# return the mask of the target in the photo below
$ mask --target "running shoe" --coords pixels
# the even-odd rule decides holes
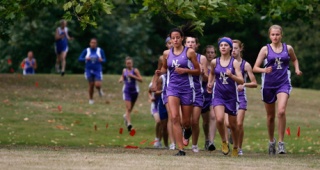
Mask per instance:
[[[275,137],[273,142],[269,142],[269,152],[268,150],[269,154],[270,155],[275,155],[276,153],[276,140]]]
[[[211,141],[206,140],[205,142],[204,149],[207,150],[208,150],[210,142]]]
[[[242,149],[239,149],[238,154],[240,157],[241,155],[242,157],[243,153]]]
[[[185,156],[186,155],[185,151],[181,150],[179,150],[177,154],[174,155],[177,156]]]
[[[238,148],[233,148],[233,150],[231,156],[234,157],[238,157]]]
[[[228,155],[229,151],[230,153],[229,144],[227,142],[223,142],[222,145],[222,150],[221,150],[224,155]]]
[[[89,103],[90,105],[94,104],[94,100],[91,100],[90,98]]]
[[[65,72],[61,72],[61,73],[62,78],[65,74]]]
[[[192,150],[194,153],[198,153],[199,151],[198,146],[196,145],[192,145]]]
[[[131,124],[127,126],[128,131],[130,132],[132,128],[132,125]]]
[[[100,97],[104,96],[104,93],[102,89],[100,88],[98,91]]]
[[[211,151],[217,150],[216,149],[216,148],[213,142],[209,142],[208,150]]]
[[[278,145],[278,154],[286,154],[285,149],[285,143],[283,142],[279,142]]]
[[[56,64],[55,67],[57,73],[60,73],[60,66]]]
[[[171,143],[169,147],[169,150],[175,150],[175,144],[173,143]]]
[[[154,143],[154,148],[162,148],[162,146],[161,141],[158,141]]]

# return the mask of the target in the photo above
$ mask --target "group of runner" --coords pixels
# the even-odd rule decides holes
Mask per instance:
[[[282,43],[282,28],[278,25],[272,25],[269,29],[269,36],[271,43],[261,48],[253,68],[242,58],[243,44],[240,40],[223,37],[218,40],[218,49],[221,55],[216,57],[216,50],[213,45],[206,46],[203,54],[197,53],[200,41],[189,31],[188,25],[181,28],[175,28],[170,31],[165,43],[167,48],[159,58],[158,66],[149,86],[149,98],[152,103],[151,112],[156,122],[156,132],[155,147],[161,147],[161,138],[163,138],[164,145],[171,150],[178,149],[177,157],[186,155],[184,148],[192,139],[192,152],[199,152],[198,141],[200,130],[199,119],[203,118],[203,128],[205,139],[205,149],[212,151],[216,149],[214,143],[216,128],[220,134],[222,143],[221,150],[224,155],[230,154],[228,129],[230,129],[233,146],[231,156],[243,155],[242,145],[244,133],[243,123],[247,106],[246,88],[257,88],[257,82],[253,73],[262,73],[261,93],[267,114],[267,123],[269,139],[268,154],[276,155],[276,140],[274,136],[276,109],[275,101],[278,101],[277,109],[278,125],[278,154],[285,154],[284,134],[286,126],[286,106],[292,88],[290,78],[289,64],[291,59],[297,76],[302,75],[297,58],[292,46]],[[102,73],[101,63],[106,61],[104,51],[97,46],[97,39],[91,38],[89,48],[84,49],[78,60],[86,63],[85,70],[85,76],[89,83],[89,104],[94,104],[93,95],[94,87],[98,89],[99,94],[104,95],[101,89]],[[128,131],[132,130],[131,112],[138,97],[139,89],[137,82],[143,81],[138,69],[133,66],[133,59],[128,56],[125,60],[125,66],[118,83],[124,83],[123,90],[123,98],[126,110],[123,116]],[[67,32],[66,21],[62,20],[60,26],[56,31],[56,48],[57,58],[56,69],[63,77],[65,70],[65,58],[68,50],[67,43],[70,38]],[[26,68],[37,68],[32,52],[28,52],[28,57],[22,61]],[[30,69],[25,71],[30,72]]]
[[[199,119],[202,114],[206,150],[216,150],[214,142],[216,128],[221,136],[222,145],[221,150],[224,155],[230,154],[228,129],[230,128],[233,146],[231,156],[243,155],[242,147],[244,132],[243,124],[247,105],[246,88],[257,88],[257,82],[253,73],[262,73],[262,85],[261,89],[262,99],[265,104],[267,115],[267,123],[269,139],[269,146],[268,151],[270,155],[275,155],[277,150],[279,154],[286,154],[285,145],[283,141],[286,124],[286,108],[288,99],[292,88],[290,78],[289,62],[292,61],[297,75],[302,75],[297,58],[291,46],[281,42],[282,36],[282,28],[278,25],[272,25],[269,29],[269,36],[271,43],[261,48],[254,66],[252,70],[251,65],[242,58],[242,53],[244,46],[240,40],[233,40],[228,37],[223,37],[218,40],[218,48],[221,56],[216,57],[214,46],[210,45],[205,48],[203,55],[196,52],[199,46],[198,39],[185,30],[176,28],[171,30],[166,41],[170,38],[171,47],[164,51],[150,86],[150,93],[154,92],[155,95],[162,96],[162,103],[160,103],[161,97],[153,97],[154,105],[166,105],[168,116],[167,127],[162,129],[157,126],[156,131],[156,140],[160,140],[159,131],[167,129],[171,144],[165,141],[165,146],[172,150],[174,145],[179,150],[176,156],[182,156],[186,155],[184,147],[188,145],[190,139],[192,139],[192,152],[199,152],[198,144],[199,132]],[[278,149],[276,147],[276,140],[274,136],[276,106],[275,101],[278,101],[277,109],[278,125]],[[167,81],[159,88],[158,80]],[[156,111],[152,111],[154,116]],[[154,145],[158,147],[159,143]]]

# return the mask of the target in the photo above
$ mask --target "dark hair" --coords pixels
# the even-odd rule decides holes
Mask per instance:
[[[207,55],[206,54],[208,48],[213,48],[216,54],[216,48],[212,45],[207,45],[203,50],[203,55]]]
[[[194,30],[196,26],[194,25],[190,22],[189,22],[184,25],[180,27],[171,29],[169,33],[170,38],[172,33],[172,32],[176,32],[180,33],[181,37],[196,37],[195,32],[194,34]]]

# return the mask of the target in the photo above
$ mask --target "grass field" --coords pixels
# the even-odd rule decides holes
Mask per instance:
[[[0,169],[119,169],[126,169],[130,167],[134,169],[148,168],[155,169],[173,168],[178,169],[184,169],[212,167],[219,168],[258,169],[279,168],[300,169],[320,169],[320,163],[320,110],[319,101],[320,91],[294,88],[290,97],[287,110],[287,125],[290,129],[291,135],[285,135],[285,141],[288,154],[271,157],[267,156],[267,143],[266,114],[260,98],[260,89],[247,89],[249,104],[245,122],[245,135],[243,149],[245,154],[242,158],[236,159],[224,156],[219,151],[207,152],[202,150],[197,155],[187,150],[187,158],[176,158],[172,156],[176,151],[172,152],[164,149],[151,149],[154,138],[154,121],[150,114],[150,104],[147,97],[147,88],[151,77],[144,77],[144,81],[140,86],[140,94],[132,116],[133,125],[137,133],[131,137],[124,126],[122,116],[125,111],[121,93],[122,85],[117,82],[119,75],[105,75],[103,83],[104,90],[106,95],[100,99],[96,91],[94,98],[95,105],[88,105],[87,83],[82,75],[67,75],[63,77],[51,74],[47,75],[23,76],[19,74],[0,74],[0,148]],[[201,149],[204,144],[204,138],[201,130],[199,145]],[[219,149],[221,138],[217,135],[215,142]],[[140,149],[125,149],[127,145],[136,146]],[[296,134],[299,126],[301,130],[299,138]],[[119,128],[123,128],[123,134],[119,133]]]

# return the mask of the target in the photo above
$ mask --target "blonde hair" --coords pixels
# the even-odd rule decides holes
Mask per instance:
[[[239,40],[235,39],[231,41],[234,43],[237,43],[239,46],[241,50],[240,53],[241,58],[243,55],[242,53],[244,49],[244,44]]]
[[[283,35],[283,31],[281,26],[279,25],[274,25],[270,26],[270,27],[268,31],[268,34],[270,34],[271,29],[279,29],[281,31],[281,35]]]

